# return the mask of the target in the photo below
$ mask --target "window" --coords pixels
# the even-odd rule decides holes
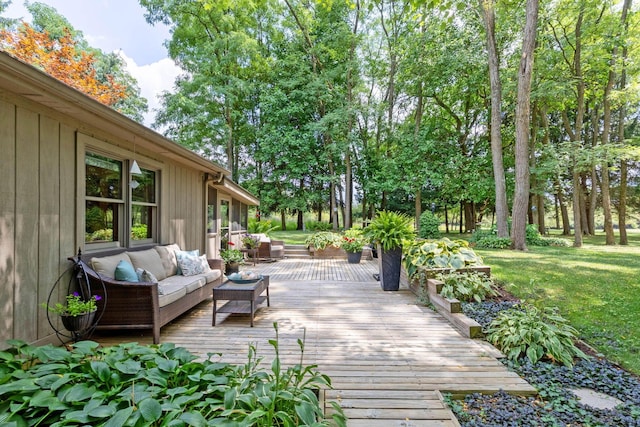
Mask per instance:
[[[123,161],[92,153],[86,152],[85,157],[85,242],[93,247],[128,246],[132,244],[152,242],[157,240],[157,172],[142,168],[142,175],[129,175]],[[129,181],[129,185],[124,184]]]
[[[221,236],[221,249],[227,249],[226,244],[231,238],[229,225],[230,223],[229,216],[230,212],[230,204],[228,200],[220,200],[220,210],[221,230],[220,228]]]
[[[89,243],[108,243],[119,242],[122,238],[120,231],[122,227],[121,220],[124,210],[122,170],[123,162],[87,152],[85,159],[86,174],[85,241]]]
[[[157,214],[156,191],[156,172],[141,168],[142,175],[136,175],[132,177],[131,218],[131,242],[149,241],[153,242],[157,231],[155,227]]]

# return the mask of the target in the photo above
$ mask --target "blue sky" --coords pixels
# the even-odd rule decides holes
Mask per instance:
[[[171,37],[168,28],[160,24],[150,25],[144,20],[144,10],[136,0],[38,0],[54,8],[69,21],[74,28],[83,32],[84,36],[91,46],[99,48],[105,52],[118,52],[125,59],[129,72],[138,80],[142,94],[149,102],[150,110],[158,107],[157,95],[164,90],[171,90],[175,78],[180,71],[168,57],[163,43]],[[31,21],[31,16],[25,8],[23,0],[14,0],[2,16],[13,18],[22,18],[27,21]],[[145,117],[144,124],[149,125],[153,120],[154,112],[150,111]]]

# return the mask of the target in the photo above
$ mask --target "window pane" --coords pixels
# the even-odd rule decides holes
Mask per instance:
[[[148,206],[132,205],[132,217],[131,240],[144,240],[153,238],[154,207]]]
[[[156,195],[156,191],[155,172],[141,168],[142,175],[135,175],[131,178],[140,184],[132,190],[132,201],[138,202],[155,203]]]
[[[118,241],[118,219],[119,205],[116,203],[102,202],[86,201],[86,208],[85,217],[86,221],[85,238],[85,242],[113,242]]]
[[[122,162],[87,152],[85,157],[86,167],[86,195],[92,197],[96,197],[112,199],[122,199]]]

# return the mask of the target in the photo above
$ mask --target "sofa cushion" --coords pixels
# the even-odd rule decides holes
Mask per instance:
[[[177,244],[171,244],[169,245],[157,246],[154,248],[160,256],[167,277],[171,276],[176,275],[178,271],[178,267],[177,260],[175,253],[181,249]]]
[[[216,280],[222,276],[222,271],[218,269],[211,269],[207,272],[202,274],[206,278],[206,283],[210,283]]]
[[[160,256],[156,250],[152,248],[147,250],[127,252],[134,267],[149,271],[160,281],[167,277]]]
[[[190,276],[174,275],[176,276],[171,276],[159,283],[158,287],[160,295],[164,295],[181,287],[185,288],[187,294],[196,289],[200,288],[205,285],[205,275]]]
[[[131,260],[127,254],[124,252],[119,254],[110,256],[100,257],[94,257],[90,260],[91,266],[99,275],[113,279],[115,275],[115,271],[120,261],[125,261],[131,263]]]
[[[182,257],[189,256],[199,256],[199,251],[197,248],[196,250],[184,251],[175,251],[175,255],[177,260],[177,273],[175,274],[181,275],[183,274],[182,270],[180,266],[180,260]]]
[[[160,294],[158,299],[159,301],[159,307],[163,307],[169,304],[178,300],[186,295],[186,288],[183,284],[179,283],[171,284],[165,284],[163,280],[163,283],[158,285],[158,289]]]
[[[184,276],[192,276],[205,273],[209,271],[210,269],[205,255],[200,256],[184,255],[179,258],[178,262]]]
[[[114,277],[116,280],[132,282],[139,282],[139,279],[133,266],[129,261],[124,260],[120,260],[115,270]]]

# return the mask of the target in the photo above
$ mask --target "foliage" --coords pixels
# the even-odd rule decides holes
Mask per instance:
[[[113,229],[109,228],[104,228],[95,231],[87,235],[86,241],[90,242],[99,241],[113,241]]]
[[[38,32],[27,23],[23,23],[19,30],[14,32],[3,30],[0,34],[3,41],[0,47],[24,61],[40,68],[55,78],[79,90],[106,105],[113,105],[126,96],[126,88],[108,76],[106,84],[101,82],[96,78],[95,60],[94,56],[87,52],[78,50],[75,42],[68,30],[59,40],[52,40],[47,32]]]
[[[256,235],[246,234],[241,238],[242,242],[246,249],[254,249],[258,247],[260,243],[260,237]]]
[[[390,250],[402,247],[405,241],[412,240],[415,236],[412,218],[403,213],[383,210],[379,211],[364,231],[364,236],[373,243],[382,245],[383,250]]]
[[[140,225],[133,226],[131,229],[131,238],[134,240],[139,240],[146,239],[148,236],[148,228],[146,224],[138,224]]]
[[[333,225],[327,222],[317,221],[307,221],[305,224],[306,229],[312,231],[327,231],[331,230],[332,226]]]
[[[224,249],[220,251],[220,257],[226,262],[224,263],[235,262],[240,262],[244,260],[244,256],[240,250],[234,249]]]
[[[502,360],[506,365],[539,390],[539,395],[531,398],[515,397],[502,391],[491,395],[469,394],[461,402],[446,397],[447,402],[456,415],[462,426],[484,426],[507,425],[514,419],[518,420],[518,425],[538,426],[543,425],[592,425],[596,426],[623,425],[640,425],[640,379],[603,359],[591,357],[578,359],[573,367],[540,361],[533,363],[524,357],[516,361]],[[464,303],[462,307],[465,314],[482,324],[484,329],[501,311],[513,306],[514,302],[484,302],[482,303]],[[581,387],[592,389],[609,395],[621,400],[623,404],[609,410],[600,410],[581,403],[570,390]]]
[[[470,266],[475,266],[482,265],[482,258],[471,249],[468,242],[463,240],[451,240],[447,237],[437,240],[417,240],[408,245],[403,248],[404,257],[403,262],[409,278],[415,277],[421,269],[438,268],[449,268],[458,269]]]
[[[315,392],[320,388],[331,386],[330,378],[319,373],[316,365],[303,366],[304,340],[298,340],[301,351],[300,363],[286,369],[282,369],[279,351],[277,325],[276,330],[276,338],[269,341],[277,353],[269,371],[260,370],[262,359],[257,356],[254,346],[249,346],[248,362],[242,366],[212,361],[213,353],[204,362],[185,349],[169,343],[146,346],[130,344],[101,348],[96,342],[84,341],[73,344],[70,349],[50,346],[32,347],[16,341],[11,342],[13,348],[0,353],[0,420],[17,425],[29,425],[36,419],[41,425],[62,426],[71,422],[83,425],[109,426],[120,425],[241,425],[264,426],[289,425],[326,426],[332,421],[325,417]],[[340,407],[334,406],[333,422],[340,426],[347,425]]]
[[[430,211],[424,211],[420,216],[420,223],[419,236],[420,238],[429,239],[439,238],[440,236],[439,225],[440,227],[440,220],[438,216],[434,213]]]
[[[575,357],[586,357],[583,352],[574,345],[578,332],[561,316],[557,313],[557,309],[547,308],[542,311],[530,304],[525,304],[514,307],[499,314],[486,330],[487,340],[504,352],[509,359],[516,360],[525,356],[534,364],[545,356],[553,361],[562,363],[567,366],[571,366]]]
[[[271,220],[263,220],[257,221],[256,219],[250,218],[249,220],[248,231],[252,233],[259,234],[264,234],[269,236],[271,232],[278,229],[279,227],[273,225]]]
[[[324,249],[328,246],[332,246],[337,248],[341,247],[342,237],[340,234],[325,231],[321,231],[312,234],[305,239],[305,244],[308,246],[313,246],[316,250],[320,250]]]
[[[533,298],[536,306],[560,306],[563,314],[580,333],[580,337],[610,359],[635,373],[640,373],[640,359],[636,353],[640,345],[640,317],[636,315],[640,310],[640,293],[634,291],[638,285],[637,273],[640,269],[640,233],[633,231],[629,232],[630,246],[605,247],[605,237],[602,233],[584,238],[584,248],[564,247],[530,247],[528,252],[489,250],[477,250],[492,269],[492,277],[499,280],[508,291],[520,298]]]
[[[444,298],[457,299],[461,301],[475,301],[480,302],[489,296],[493,296],[497,295],[493,281],[487,275],[470,272],[453,272],[445,274],[441,273],[436,275],[436,279],[442,281],[444,284],[440,293]]]
[[[345,231],[341,243],[341,247],[347,252],[353,253],[357,253],[362,251],[365,244],[367,243],[364,237],[363,230],[359,228],[352,228]]]
[[[96,302],[103,298],[99,295],[92,295],[88,300],[83,299],[78,292],[75,292],[66,296],[66,303],[64,304],[58,302],[54,306],[50,306],[46,303],[42,303],[42,307],[43,307],[55,314],[60,315],[76,317],[80,315],[86,314],[97,310],[97,306]]]

